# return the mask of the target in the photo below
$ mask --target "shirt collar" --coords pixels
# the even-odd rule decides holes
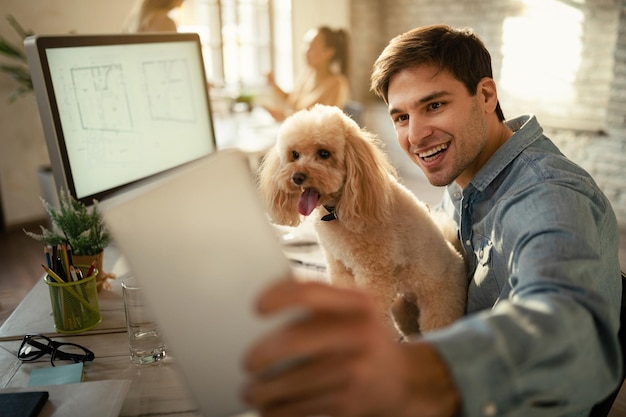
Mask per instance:
[[[485,190],[489,185],[503,170],[529,146],[542,136],[543,130],[539,124],[535,116],[530,114],[520,116],[504,122],[514,133],[491,157],[470,182],[477,190],[481,192]]]

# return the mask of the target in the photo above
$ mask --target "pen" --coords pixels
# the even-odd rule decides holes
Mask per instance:
[[[47,266],[50,268],[52,268],[52,262],[49,248],[48,246],[44,246],[44,252],[46,260]]]
[[[62,259],[59,257],[57,257],[55,267],[50,270],[53,270],[63,281],[67,281],[66,279],[67,277],[64,270]]]
[[[52,269],[56,268],[57,258],[58,260],[58,254],[57,247],[56,245],[52,245],[52,266],[49,267]]]
[[[89,269],[86,275],[86,277],[90,277],[94,270],[96,265],[96,261],[94,259],[91,264]]]

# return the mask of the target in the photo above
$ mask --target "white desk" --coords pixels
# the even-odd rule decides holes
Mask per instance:
[[[234,148],[238,148],[248,154],[251,167],[253,170],[257,168],[262,157],[275,143],[280,125],[280,123],[274,121],[269,113],[263,109],[258,107],[249,112],[234,113],[230,112],[226,114],[214,113],[213,119],[217,145],[217,149]]]
[[[158,365],[140,366],[130,363],[124,316],[120,277],[129,272],[126,264],[113,247],[105,249],[104,270],[118,275],[118,279],[111,280],[112,288],[99,294],[102,322],[96,329],[76,335],[61,335],[55,332],[47,286],[41,278],[0,329],[0,388],[27,386],[30,372],[36,368],[50,366],[49,357],[45,356],[37,361],[23,363],[15,357],[25,333],[42,333],[56,340],[77,343],[95,352],[95,360],[84,364],[84,381],[129,380],[131,384],[121,408],[120,416],[139,416],[152,415],[184,417],[199,416],[196,405],[192,399],[175,364],[175,358],[170,356]],[[304,263],[307,267],[294,263],[294,270],[297,275],[309,279],[325,279],[321,249],[316,244],[284,248],[288,257]],[[322,264],[322,268],[314,267]]]

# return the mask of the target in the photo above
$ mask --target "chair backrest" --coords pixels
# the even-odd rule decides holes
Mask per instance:
[[[360,102],[353,100],[348,100],[344,107],[344,112],[359,124],[359,126],[363,126],[362,114],[363,110],[363,106]]]
[[[625,304],[626,296],[626,276],[623,271],[621,274],[622,280],[622,301],[620,313],[620,327],[618,335],[621,348],[623,361],[622,362],[622,381],[611,395],[610,395],[604,400],[593,407],[590,413],[589,417],[607,417],[620,390],[626,376],[626,302]]]

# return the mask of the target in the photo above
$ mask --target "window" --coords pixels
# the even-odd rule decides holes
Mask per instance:
[[[270,71],[275,71],[276,51],[282,56],[290,56],[291,49],[290,32],[290,0],[186,0],[176,16],[180,31],[198,33],[202,41],[207,77],[213,84],[238,91],[248,88],[254,88],[266,84],[265,74]],[[274,42],[280,36],[287,41]],[[281,49],[274,49],[273,44],[279,45]]]
[[[523,0],[524,10],[522,14],[505,19],[503,26],[503,37],[502,48],[503,56],[501,76],[499,81],[500,93],[506,100],[505,116],[509,117],[519,114],[521,109],[533,108],[543,123],[557,127],[561,125],[585,129],[596,129],[602,126],[605,114],[596,114],[598,105],[585,106],[582,87],[577,79],[580,75],[583,49],[583,27],[585,17],[579,2],[559,0]]]
[[[529,100],[541,99],[547,95],[552,96],[561,101],[570,101],[576,97],[573,85],[581,60],[582,45],[581,41],[583,16],[579,10],[555,0],[526,0],[527,7],[525,15],[505,19],[503,34],[503,46],[508,53],[504,55],[501,85],[507,90],[524,99]],[[559,16],[558,28],[555,28],[554,16]]]

